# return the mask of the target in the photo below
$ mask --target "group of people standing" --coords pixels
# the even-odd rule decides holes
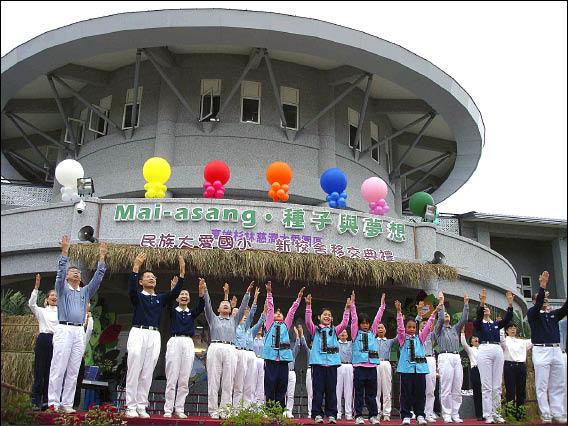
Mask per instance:
[[[228,301],[229,285],[223,287],[225,296],[214,312],[205,280],[199,277],[197,303],[190,309],[190,293],[183,286],[186,271],[184,258],[179,256],[179,273],[173,277],[168,292],[156,294],[156,277],[152,271],[141,269],[146,257],[142,252],[134,260],[128,283],[128,294],[134,310],[133,321],[127,343],[126,416],[147,418],[148,395],[161,347],[160,318],[164,308],[169,311],[171,336],[167,343],[164,417],[186,418],[184,410],[195,353],[192,337],[195,333],[195,320],[203,311],[209,326],[211,339],[207,354],[208,392],[208,412],[213,419],[228,416],[231,406],[278,402],[292,418],[296,377],[293,363],[302,347],[308,354],[307,386],[309,415],[317,423],[334,423],[343,416],[357,424],[365,424],[363,413],[365,405],[371,425],[390,419],[392,382],[391,351],[395,345],[401,349],[396,372],[400,375],[400,409],[402,424],[410,424],[412,417],[419,424],[435,423],[434,390],[439,376],[442,417],[445,423],[461,423],[460,413],[463,372],[459,351],[461,342],[470,359],[476,416],[488,423],[504,423],[499,411],[502,379],[504,369],[507,398],[523,405],[526,373],[526,351],[532,347],[539,407],[543,422],[566,422],[565,394],[566,356],[560,349],[559,321],[566,316],[566,303],[561,309],[549,311],[546,289],[549,277],[546,271],[539,277],[540,288],[527,315],[532,333],[532,342],[516,338],[516,328],[511,322],[513,315],[513,295],[507,291],[508,308],[503,319],[492,320],[485,289],[480,295],[480,304],[474,324],[475,334],[468,343],[462,330],[469,317],[469,297],[465,295],[462,315],[454,326],[445,308],[444,294],[439,292],[437,306],[432,310],[419,301],[416,318],[403,318],[401,302],[395,300],[397,330],[395,338],[387,338],[385,325],[381,321],[386,309],[386,295],[382,294],[373,320],[366,314],[357,312],[355,292],[347,299],[340,323],[335,326],[330,308],[322,308],[314,321],[311,295],[304,296],[303,287],[285,315],[280,308],[275,308],[271,281],[266,284],[266,303],[258,321],[253,325],[260,290],[252,281],[245,291],[238,308]],[[106,244],[100,243],[98,267],[89,285],[81,286],[81,271],[66,264],[70,238],[63,236],[55,289],[47,294],[45,308],[36,307],[38,281],[29,303],[41,326],[36,346],[35,376],[32,399],[35,405],[45,402],[64,412],[73,412],[73,399],[79,368],[87,339],[84,327],[89,299],[97,290],[105,273]],[[312,345],[307,343],[302,326],[294,323],[295,314],[303,300],[305,304],[305,327]],[[51,346],[54,354],[48,362]],[[248,307],[253,290],[253,304]],[[439,354],[436,361],[434,346]]]

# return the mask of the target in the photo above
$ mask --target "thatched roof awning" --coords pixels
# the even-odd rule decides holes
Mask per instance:
[[[148,269],[168,268],[176,270],[178,266],[178,256],[183,255],[186,260],[186,270],[190,273],[205,277],[252,277],[260,281],[271,279],[286,282],[294,281],[318,283],[322,284],[335,281],[352,283],[364,286],[382,286],[388,280],[414,287],[433,279],[456,280],[458,276],[456,269],[448,265],[426,264],[406,261],[392,262],[345,258],[327,255],[288,253],[260,250],[184,249],[173,248],[169,249],[144,248],[134,245],[109,244],[109,251],[106,259],[108,268],[115,272],[131,272],[133,260],[138,253],[143,252],[147,255],[145,265]],[[69,257],[74,261],[82,261],[88,268],[95,268],[98,257],[98,244],[80,244],[71,246]]]

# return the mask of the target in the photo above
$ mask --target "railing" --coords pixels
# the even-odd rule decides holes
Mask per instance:
[[[42,206],[49,203],[53,195],[53,188],[49,187],[23,185],[3,182],[1,186],[1,204],[4,205],[28,207],[33,207]]]

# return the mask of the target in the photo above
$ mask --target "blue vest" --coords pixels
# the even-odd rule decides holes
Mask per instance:
[[[377,342],[371,330],[366,332],[358,330],[356,339],[353,343],[352,363],[354,364],[365,363],[370,362],[368,363],[379,364],[378,351],[378,347]],[[367,338],[367,346],[365,349],[364,341],[365,335]]]
[[[277,361],[276,360],[288,362],[294,360],[290,344],[288,330],[284,322],[274,322],[266,334],[264,340],[264,346],[262,352],[262,359]],[[280,329],[280,347],[277,346],[277,329]],[[283,345],[286,348],[282,348]]]
[[[339,351],[338,339],[333,326],[323,327],[316,326],[309,358],[309,365],[340,365],[341,361]],[[327,347],[327,352],[324,352],[323,337],[324,333]]]
[[[429,368],[425,358],[425,349],[418,336],[405,336],[405,340],[400,352],[399,360],[397,368],[397,373],[408,373],[429,374]],[[415,358],[422,358],[424,362],[414,362],[411,360],[410,347],[410,341],[414,340],[414,352]]]

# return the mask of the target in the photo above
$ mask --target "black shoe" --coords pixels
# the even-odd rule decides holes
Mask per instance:
[[[32,411],[36,412],[37,411],[41,411],[41,407],[40,407],[37,405],[33,404],[32,407]]]

